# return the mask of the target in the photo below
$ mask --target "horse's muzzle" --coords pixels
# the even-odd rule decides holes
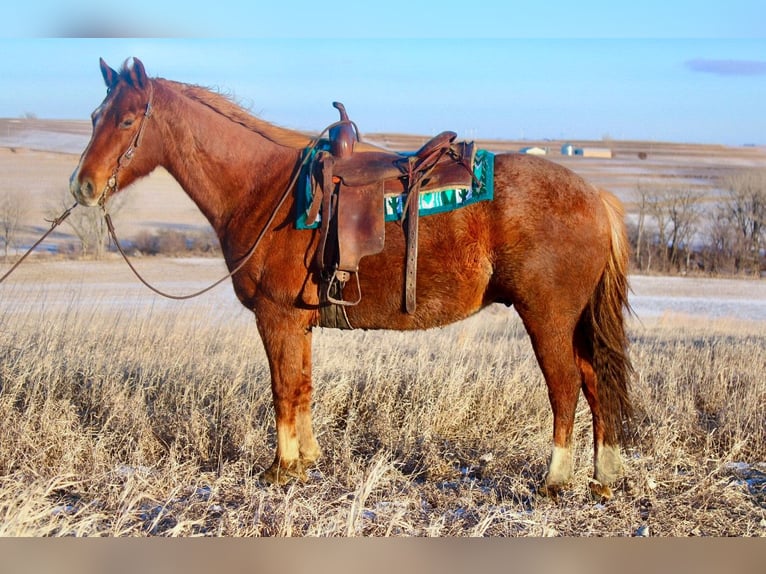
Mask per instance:
[[[70,177],[69,186],[70,191],[78,203],[85,206],[97,206],[100,197],[97,195],[95,186],[90,178],[87,178],[82,181],[80,181],[79,169],[76,169]]]

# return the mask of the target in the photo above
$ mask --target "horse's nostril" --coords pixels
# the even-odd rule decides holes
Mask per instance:
[[[80,179],[79,175],[76,171],[70,178],[70,190],[74,197],[81,203],[88,205],[94,200],[94,191],[95,187],[92,180],[90,178]]]

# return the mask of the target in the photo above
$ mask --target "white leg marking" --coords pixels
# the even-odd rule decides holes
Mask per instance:
[[[624,468],[621,457],[619,447],[615,445],[600,445],[596,454],[594,478],[603,485],[610,485],[624,476]]]
[[[277,441],[278,453],[281,460],[287,463],[292,463],[298,460],[299,456],[299,450],[298,439],[294,428],[284,424],[277,423]]]
[[[572,448],[561,447],[554,445],[552,451],[551,458],[546,479],[546,485],[562,485],[570,483],[572,478],[573,461]]]

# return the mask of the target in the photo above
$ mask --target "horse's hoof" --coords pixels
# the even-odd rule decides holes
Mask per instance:
[[[300,452],[300,460],[304,468],[307,469],[314,466],[318,460],[321,456],[321,452],[318,448],[315,450],[313,450],[308,453]]]
[[[613,497],[613,493],[612,488],[608,485],[603,484],[595,479],[589,479],[589,486],[591,497],[597,500],[608,500]]]
[[[567,488],[568,488],[569,484],[551,484],[545,483],[539,487],[537,491],[539,495],[549,498],[553,501],[557,501]]]
[[[278,485],[282,486],[294,481],[307,482],[308,476],[305,467],[300,461],[296,461],[287,465],[283,465],[276,461],[271,466],[260,475],[260,480],[265,483]]]

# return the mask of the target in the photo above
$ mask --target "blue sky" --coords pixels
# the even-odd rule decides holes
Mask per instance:
[[[336,118],[331,101],[342,100],[363,133],[389,131],[430,134],[449,128],[466,138],[646,139],[730,144],[766,143],[766,10],[765,3],[733,0],[720,7],[688,2],[562,2],[446,2],[436,11],[431,3],[393,2],[378,4],[337,0],[331,3],[215,3],[216,11],[184,7],[182,17],[169,17],[175,3],[162,3],[162,9],[142,1],[120,4],[124,8],[107,9],[104,4],[41,2],[15,7],[5,28],[18,34],[0,39],[0,117],[86,118],[105,96],[97,59],[102,56],[115,68],[131,55],[141,58],[149,74],[221,89],[267,121],[298,129],[319,130]],[[79,38],[75,35],[103,35],[128,37]]]

